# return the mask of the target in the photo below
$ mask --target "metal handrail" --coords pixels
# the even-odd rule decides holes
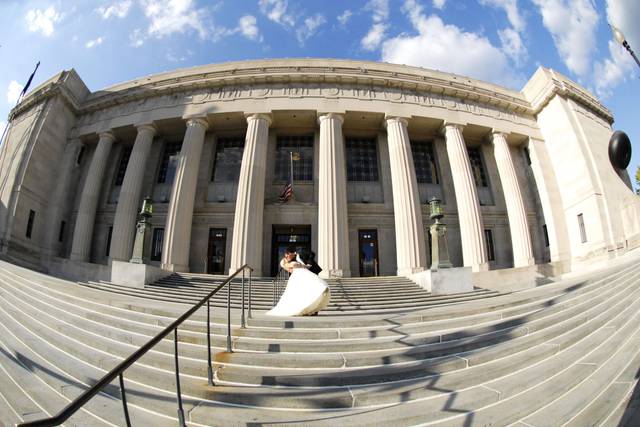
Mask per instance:
[[[285,288],[290,275],[288,271],[282,268],[280,268],[278,272],[274,278],[272,282],[272,291],[273,307],[277,304]]]
[[[126,359],[106,374],[95,384],[70,403],[53,417],[18,424],[19,427],[44,427],[60,425],[76,412],[118,376],[121,390],[121,398],[127,427],[131,427],[126,399],[123,372],[132,365],[169,334],[174,331],[174,351],[178,413],[180,426],[186,426],[182,404],[179,373],[178,354],[178,327],[206,303],[207,307],[207,334],[208,380],[209,385],[213,385],[212,359],[211,355],[210,304],[211,297],[228,284],[227,307],[227,352],[232,352],[231,343],[230,297],[231,281],[242,271],[242,304],[241,327],[246,328],[244,295],[245,271],[249,269],[249,318],[251,318],[251,279],[253,268],[246,264],[241,267],[191,308]]]

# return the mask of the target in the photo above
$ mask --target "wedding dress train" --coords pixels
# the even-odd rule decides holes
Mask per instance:
[[[326,282],[305,268],[295,268],[289,278],[285,290],[276,306],[265,315],[274,316],[299,316],[313,314],[323,309],[328,305],[330,298],[330,290]]]

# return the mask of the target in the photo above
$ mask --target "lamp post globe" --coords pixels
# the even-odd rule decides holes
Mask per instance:
[[[640,68],[640,61],[635,54],[631,48],[622,31],[613,25],[609,24],[611,28],[613,35],[614,39],[628,51]]]

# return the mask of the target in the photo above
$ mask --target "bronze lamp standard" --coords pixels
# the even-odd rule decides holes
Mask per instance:
[[[448,248],[446,238],[446,226],[438,221],[444,216],[441,202],[438,198],[434,197],[429,201],[430,211],[430,219],[435,220],[435,222],[430,226],[431,240],[431,255],[432,260],[431,267],[431,271],[434,272],[442,268],[452,268],[452,265],[449,259]]]
[[[614,39],[628,51],[640,68],[640,62],[638,58],[632,50],[623,33],[619,29],[614,26],[610,24],[611,29],[614,36]]]
[[[149,259],[148,253],[144,253],[147,246],[147,241],[149,237],[149,231],[151,227],[150,219],[153,212],[153,203],[151,197],[146,197],[143,202],[141,210],[139,214],[139,220],[136,226],[136,233],[132,257],[130,261],[132,263],[143,264],[148,263]]]

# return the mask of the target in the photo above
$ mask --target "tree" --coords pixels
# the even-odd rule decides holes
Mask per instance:
[[[640,164],[637,168],[635,176],[636,186],[636,194],[640,195]]]

